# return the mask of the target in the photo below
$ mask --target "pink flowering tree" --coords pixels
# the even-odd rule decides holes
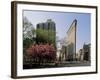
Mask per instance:
[[[46,45],[42,44],[36,45],[38,44],[34,45],[33,45],[29,47],[26,51],[28,56],[32,58],[33,58],[33,62],[38,63],[52,62],[54,62],[56,58],[56,51],[54,47],[52,46],[54,45],[44,44]]]

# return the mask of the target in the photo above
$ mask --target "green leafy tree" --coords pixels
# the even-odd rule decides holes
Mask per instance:
[[[51,30],[49,30],[37,29],[36,31],[37,37],[36,35],[37,40],[36,38],[38,44],[39,43],[47,43],[55,45],[56,38],[55,37],[56,34],[55,31]]]
[[[35,37],[35,31],[34,27],[31,22],[26,18],[28,17],[23,17],[23,65],[27,64],[27,60],[31,60],[30,59],[27,55],[26,53],[26,49],[30,47],[30,45],[34,44],[35,42],[35,40],[33,40]]]
[[[34,27],[31,22],[26,18],[28,17],[23,17],[23,44],[24,48],[26,48],[30,46],[31,44],[35,43],[35,40],[32,39],[34,39],[36,34],[34,33],[36,33]]]

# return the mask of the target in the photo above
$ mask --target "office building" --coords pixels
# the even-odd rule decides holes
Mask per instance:
[[[50,19],[49,18],[46,22],[40,23],[37,24],[37,31],[39,32],[36,32],[37,43],[45,43],[54,44],[52,45],[56,46],[56,26],[55,22]]]

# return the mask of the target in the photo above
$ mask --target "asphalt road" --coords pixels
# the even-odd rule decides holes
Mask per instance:
[[[88,61],[81,62],[79,61],[72,61],[68,62],[63,62],[55,64],[53,63],[48,64],[50,63],[47,64],[49,65],[36,65],[34,64],[30,66],[31,65],[24,65],[23,68],[26,69],[30,69],[43,68],[51,68],[64,67],[72,67],[85,66],[90,66],[92,64]]]
[[[88,61],[86,62],[82,62],[75,61],[71,62],[65,62],[58,64],[58,66],[65,67],[71,67],[84,66],[90,66],[92,64]]]

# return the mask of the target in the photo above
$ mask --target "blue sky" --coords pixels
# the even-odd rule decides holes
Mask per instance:
[[[28,20],[32,23],[35,28],[36,26],[36,24],[42,22],[46,22],[48,18],[49,19],[52,19],[56,24],[56,32],[57,32],[56,36],[59,36],[60,39],[64,38],[67,34],[68,33],[66,33],[74,19],[78,20],[77,21],[77,25],[76,40],[76,48],[77,52],[80,48],[82,48],[84,43],[90,43],[91,39],[91,24],[90,26],[91,22],[90,24],[91,16],[90,18],[91,14],[87,13],[76,13],[72,12],[74,13],[70,12],[60,12],[44,11],[36,11],[32,10],[34,11],[28,10],[24,10],[23,12],[23,16],[27,17]]]

